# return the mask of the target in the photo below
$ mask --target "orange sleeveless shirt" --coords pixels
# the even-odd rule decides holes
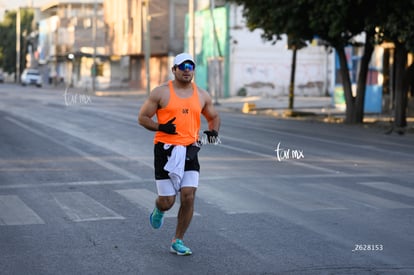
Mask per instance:
[[[200,104],[197,86],[192,82],[193,94],[187,98],[181,98],[175,93],[172,80],[168,82],[170,95],[169,101],[166,107],[157,110],[156,112],[158,123],[164,124],[176,116],[176,120],[172,123],[176,124],[176,132],[179,134],[173,135],[161,131],[157,131],[154,138],[154,143],[160,142],[168,144],[179,145],[190,145],[198,140],[200,127],[200,117],[202,109]]]

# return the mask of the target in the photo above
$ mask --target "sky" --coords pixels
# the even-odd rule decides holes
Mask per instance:
[[[29,6],[40,7],[48,3],[53,2],[53,0],[0,0],[0,19],[3,20],[5,10],[15,10],[19,7],[25,7]]]
[[[52,3],[57,1],[55,0],[0,0],[0,21],[2,21],[4,16],[4,12],[7,10],[15,10],[19,7],[31,7],[29,6],[37,7],[41,7],[47,4]],[[65,2],[80,2],[77,0],[65,0]],[[84,2],[93,2],[96,0],[81,0]]]

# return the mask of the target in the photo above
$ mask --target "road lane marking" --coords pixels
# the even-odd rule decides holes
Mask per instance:
[[[95,134],[88,129],[83,129],[81,124],[79,127],[75,124],[66,121],[64,115],[56,124],[56,118],[53,119],[49,116],[42,116],[42,114],[36,113],[37,117],[25,109],[21,109],[17,110],[16,108],[8,110],[8,112],[17,117],[34,122],[45,127],[52,128],[63,133],[81,140],[89,144],[92,144],[100,147],[105,148],[129,159],[133,159],[143,151],[131,150],[131,143],[136,142],[136,138],[131,138],[130,142],[125,140],[101,139],[101,135]],[[138,161],[141,165],[148,168],[153,169],[153,164],[148,161]],[[117,145],[119,141],[123,141],[123,146],[121,148]],[[144,136],[148,135],[148,139],[151,139],[151,134],[146,132],[145,131]],[[11,119],[10,122],[15,119],[6,116],[5,119]]]
[[[412,188],[407,187],[399,185],[386,182],[358,182],[358,184],[385,191],[393,193],[400,195],[407,196],[414,198],[414,189]]]
[[[154,183],[154,178],[144,178],[139,181],[130,179],[108,180],[85,181],[63,182],[48,182],[37,184],[22,183],[16,184],[6,184],[0,185],[0,190],[3,189],[38,188],[51,187],[80,186],[84,186],[115,185],[132,184],[141,183]],[[348,174],[340,174],[342,173],[334,175],[330,174],[310,174],[298,175],[286,174],[278,174],[276,178],[283,179],[298,179],[302,180],[311,179],[317,179],[348,178],[368,178],[377,177],[382,174],[375,173],[359,174],[357,176]],[[200,178],[200,182],[207,181],[211,181],[218,180],[222,181],[235,179],[248,180],[255,180],[255,177],[235,176],[203,176]],[[414,178],[414,173],[408,173],[407,176],[412,175]],[[206,159],[203,160],[206,162]]]
[[[356,202],[371,208],[382,209],[393,209],[410,208],[414,208],[414,206],[380,197],[366,193],[358,191],[353,190],[350,188],[346,188],[327,183],[319,183],[317,184],[306,184],[306,186],[315,188],[321,190],[325,192],[330,192],[337,193],[341,197],[346,197],[348,200]]]
[[[142,207],[148,211],[148,214],[153,211],[157,194],[146,189],[122,189],[114,191],[124,197],[129,201],[134,204],[138,205]],[[179,208],[180,206],[179,201],[179,197],[177,197],[176,202],[170,210],[165,213],[165,217],[169,218],[173,217],[177,217]],[[200,214],[194,211],[194,216],[200,216]]]
[[[224,144],[221,144],[217,146],[219,146],[231,150],[240,152],[257,156],[267,159],[275,161],[277,161],[276,153],[274,156],[273,156],[266,154],[261,153],[246,149]],[[318,166],[303,162],[297,161],[293,161],[289,162],[285,162],[287,163],[298,166],[305,167],[309,169],[315,170],[332,174],[337,174],[338,172],[337,170],[333,170],[331,169]],[[255,145],[255,143],[248,142],[244,142],[253,145]]]
[[[347,209],[336,203],[332,203],[310,196],[302,190],[297,191],[286,185],[253,185],[250,183],[243,183],[239,182],[233,187],[227,184],[225,188],[211,183],[203,184],[197,191],[200,198],[210,204],[216,205],[221,209],[228,214],[259,213],[273,213],[275,208],[275,203],[280,203],[301,211],[342,210]]]
[[[109,170],[125,177],[129,179],[138,180],[136,181],[142,180],[142,178],[122,168],[104,160],[100,158],[97,158],[77,148],[66,143],[62,142],[47,135],[30,126],[11,117],[5,117],[5,119],[24,129],[33,133],[54,143],[66,148],[71,151],[76,153],[92,162],[94,162],[99,165]]]
[[[32,188],[58,187],[73,186],[85,186],[114,185],[119,185],[124,184],[137,183],[137,181],[135,180],[104,180],[100,181],[88,181],[66,182],[53,182],[34,184],[28,184],[24,183],[20,184],[14,184],[0,185],[0,189],[9,189]],[[139,182],[141,182],[141,183],[145,182],[149,182],[151,180],[144,180]]]
[[[301,188],[301,185],[297,186],[293,186],[290,184],[285,184],[281,183],[275,184],[260,185],[260,187],[245,183],[243,183],[240,185],[251,192],[255,192],[268,199],[278,201],[293,208],[303,211],[313,211],[336,210],[343,210],[348,209],[342,205],[337,202],[330,202],[325,198],[316,195],[312,196],[308,191]]]
[[[358,149],[364,148],[370,150],[388,153],[392,152],[394,155],[398,154],[402,156],[406,156],[411,157],[410,153],[401,152],[397,152],[385,149],[379,148],[377,146],[387,145],[412,148],[414,147],[407,143],[400,144],[402,143],[396,143],[389,141],[386,142],[382,141],[377,141],[378,145],[362,146],[358,144],[360,143],[354,142],[346,142],[335,140],[335,138],[322,138],[301,133],[302,134],[290,133],[285,131],[281,131],[276,129],[268,129],[261,127],[256,127],[251,125],[243,124],[243,128],[251,129],[269,133],[276,134],[279,136],[283,135],[316,141],[324,143],[324,144],[329,143],[334,145],[338,147],[344,147],[344,146],[357,148]]]
[[[262,213],[269,212],[272,207],[268,202],[263,200],[263,197],[257,197],[256,194],[248,192],[240,192],[240,188],[232,188],[227,185],[224,187],[219,185],[215,186],[209,182],[208,184],[204,184],[198,188],[197,195],[204,201],[209,204],[215,205],[223,211],[228,214]]]
[[[44,221],[31,209],[16,195],[0,195],[0,225],[19,225],[40,224],[44,224]]]
[[[87,195],[81,192],[59,192],[55,193],[52,193],[52,195],[59,207],[64,211],[68,218],[75,222],[95,221],[102,220],[125,219],[125,218],[95,200]]]

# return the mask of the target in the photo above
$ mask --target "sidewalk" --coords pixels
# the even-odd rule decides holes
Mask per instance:
[[[332,99],[329,97],[306,97],[300,96],[294,98],[293,110],[288,110],[289,102],[289,98],[286,96],[271,97],[255,96],[247,96],[245,97],[235,96],[230,98],[220,99],[219,98],[217,107],[223,110],[234,111],[253,114],[267,114],[279,117],[315,116],[319,115],[328,116],[333,114],[343,116],[344,114],[344,110],[337,109],[332,103]]]
[[[251,96],[243,97],[236,96],[223,99],[218,99],[218,103],[215,107],[220,111],[235,112],[256,115],[263,115],[286,119],[291,119],[310,120],[331,123],[343,123],[345,116],[345,109],[336,108],[331,97],[313,97],[295,96],[293,110],[288,109],[290,99],[286,96],[273,97]],[[390,113],[366,113],[364,116],[364,127],[375,127],[384,130],[384,132],[393,131],[399,132],[402,129],[394,129],[392,123],[395,117]],[[411,110],[407,115],[407,127],[401,132],[414,133],[414,115]]]
[[[286,96],[275,97],[253,96],[240,97],[239,95],[227,98],[219,98],[217,101],[216,108],[223,111],[230,111],[254,114],[264,113],[272,111],[274,116],[284,116],[283,114],[288,108],[288,97]],[[343,115],[345,110],[336,109],[332,104],[332,99],[329,97],[305,97],[295,97],[294,102],[294,110],[297,114],[306,115],[327,115],[332,114]],[[123,89],[98,90],[94,92],[95,96],[110,97],[122,97],[129,96],[141,98],[146,98],[147,94],[146,90],[138,90],[122,88]],[[244,110],[247,104],[252,104],[248,111]],[[216,103],[214,97],[213,99],[214,103]]]
[[[93,92],[91,88],[73,87],[68,87],[62,84],[57,85],[44,85],[42,89],[53,91],[59,91],[66,92],[74,94],[81,94],[92,95],[100,97],[124,97],[128,96],[137,97],[146,97],[147,93],[146,90],[139,90],[128,88],[116,88],[102,89],[98,88]]]
[[[129,96],[146,97],[147,95],[147,91],[145,90],[124,89],[111,89],[109,90],[98,90],[95,92],[95,96],[120,96],[118,97],[125,96]]]
[[[295,96],[293,110],[288,110],[289,100],[288,96],[243,96],[234,96],[227,98],[220,98],[216,100],[213,98],[216,108],[221,112],[230,112],[243,113],[253,115],[263,115],[286,119],[294,119],[309,120],[333,123],[342,123],[345,118],[345,110],[340,108],[336,108],[331,97],[307,96]],[[132,97],[144,100],[147,96],[146,90],[139,90],[123,88],[118,89],[100,90],[95,91],[95,96],[110,97]],[[390,113],[373,113],[364,115],[364,125],[378,127],[387,130],[392,128],[393,115]],[[410,112],[407,115],[407,123],[406,132],[414,132],[414,113]],[[86,92],[79,89],[72,89],[72,92]]]

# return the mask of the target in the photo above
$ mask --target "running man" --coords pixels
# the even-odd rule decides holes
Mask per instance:
[[[139,113],[138,120],[139,124],[151,131],[156,131],[154,139],[154,161],[155,177],[158,196],[155,202],[155,207],[150,216],[150,224],[155,229],[161,228],[163,221],[164,212],[169,210],[175,203],[176,196],[180,191],[180,207],[177,219],[176,232],[171,244],[170,251],[178,255],[192,255],[192,250],[183,244],[184,235],[190,224],[193,216],[195,195],[199,180],[200,167],[197,154],[199,149],[196,145],[199,138],[201,113],[208,122],[208,130],[203,132],[207,135],[209,143],[217,141],[220,124],[220,118],[212,103],[212,99],[206,91],[199,88],[196,84],[192,82],[196,65],[191,55],[187,53],[180,53],[174,59],[172,70],[175,79],[153,89],[148,98],[144,103]],[[157,121],[152,120],[156,114]]]

